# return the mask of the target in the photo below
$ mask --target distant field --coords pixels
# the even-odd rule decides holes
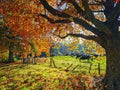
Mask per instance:
[[[84,76],[84,78],[95,76],[99,76],[98,71],[98,63],[100,63],[100,74],[103,75],[105,74],[105,65],[106,67],[105,61],[106,63],[105,57],[100,57],[96,59],[98,60],[89,61],[85,60],[81,61],[75,59],[75,57],[65,56],[61,56],[57,57],[54,57],[53,59],[57,67],[55,69],[53,65],[50,67],[49,68],[50,62],[49,57],[46,63],[40,62],[35,65],[31,64],[7,64],[3,66],[0,67],[0,90],[73,90],[73,83],[77,82],[73,78],[77,77],[81,77],[78,79],[80,79],[79,81],[83,80],[85,81],[85,79],[80,78]],[[90,73],[89,74],[90,63],[92,63],[92,65]],[[81,85],[83,86],[80,90],[85,86],[83,85],[87,86],[86,82],[83,82],[85,83]],[[68,68],[67,73],[65,70]]]

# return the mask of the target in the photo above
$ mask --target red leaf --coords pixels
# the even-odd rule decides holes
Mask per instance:
[[[116,3],[120,2],[120,0],[115,0]]]

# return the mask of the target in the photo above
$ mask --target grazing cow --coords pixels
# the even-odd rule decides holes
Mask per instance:
[[[91,56],[90,54],[83,54],[80,58],[80,60],[86,60],[84,59],[90,60]]]
[[[97,58],[99,55],[97,54],[93,54],[93,56]]]
[[[70,56],[72,57],[77,55],[75,53],[71,53]]]
[[[100,54],[96,54],[96,53],[92,55],[96,58],[102,55]]]
[[[81,58],[83,54],[76,54],[76,59]]]
[[[84,59],[90,60],[91,59],[91,55],[89,54],[79,54],[81,55],[77,54],[76,57],[77,60],[79,58],[81,60],[86,60]]]

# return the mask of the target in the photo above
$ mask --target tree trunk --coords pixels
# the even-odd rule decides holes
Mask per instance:
[[[12,43],[9,47],[9,52],[8,63],[14,62],[14,61],[13,54],[14,56],[12,49]]]
[[[12,51],[9,51],[9,54],[8,63],[14,62],[13,53]]]
[[[119,40],[115,40],[113,41],[111,42],[113,43],[109,43],[109,46],[106,50],[106,60],[107,58],[106,65],[107,63],[106,70],[106,74],[103,81],[104,85],[104,86],[103,90],[120,90],[120,44]],[[114,42],[117,41],[119,42]]]

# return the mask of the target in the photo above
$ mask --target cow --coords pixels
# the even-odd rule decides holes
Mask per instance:
[[[71,53],[70,56],[73,57],[77,55],[75,53]]]
[[[92,56],[93,55],[87,54],[77,54],[76,57],[77,60],[79,58],[81,60],[86,60],[84,59],[90,60]]]
[[[91,56],[90,54],[83,54],[82,56],[81,54],[80,60],[86,60],[84,59],[90,60]]]
[[[76,59],[80,58],[80,56],[81,58],[83,54],[76,54]]]
[[[95,54],[92,55],[96,58],[102,55],[100,54],[93,53]]]

